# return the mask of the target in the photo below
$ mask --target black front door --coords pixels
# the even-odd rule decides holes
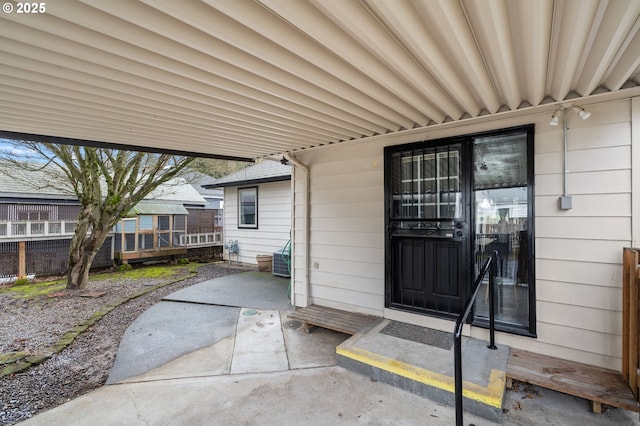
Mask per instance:
[[[431,312],[443,316],[457,315],[461,310],[469,292],[470,226],[470,182],[467,174],[469,158],[468,144],[454,141],[443,145],[426,147],[417,145],[387,148],[386,154],[387,232],[388,267],[387,272],[387,306],[395,308],[427,313]]]

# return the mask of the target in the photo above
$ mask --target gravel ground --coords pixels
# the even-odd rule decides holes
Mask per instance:
[[[119,306],[78,336],[73,343],[44,362],[23,372],[10,375],[0,379],[0,425],[11,425],[26,419],[38,413],[62,404],[103,385],[114,362],[120,341],[126,329],[140,314],[170,293],[206,280],[244,271],[247,269],[229,268],[224,263],[206,265],[199,268],[197,276],[157,289]],[[0,353],[15,351],[24,351],[35,354],[47,348],[79,322],[90,317],[92,313],[116,301],[121,300],[148,287],[163,283],[162,279],[144,279],[130,280],[106,279],[91,282],[88,289],[107,293],[99,297],[89,297],[65,296],[32,300],[15,299],[6,294],[0,294]]]

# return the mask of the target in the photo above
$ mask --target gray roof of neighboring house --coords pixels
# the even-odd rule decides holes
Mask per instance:
[[[223,199],[223,189],[213,189],[205,188],[204,186],[216,181],[212,176],[198,172],[189,172],[184,175],[184,178],[193,186],[196,191],[206,199]]]
[[[60,177],[60,172],[50,168],[37,171],[26,171],[15,166],[7,173],[0,171],[0,198],[16,200],[33,200],[78,201],[75,195],[70,189],[66,189],[66,181]],[[152,191],[144,200],[168,203],[169,202],[190,205],[206,205],[206,200],[183,178],[175,178]]]
[[[264,160],[254,165],[240,170],[221,178],[211,183],[203,185],[206,189],[234,186],[241,186],[250,184],[254,184],[291,180],[291,165],[284,165],[279,162],[271,160]]]

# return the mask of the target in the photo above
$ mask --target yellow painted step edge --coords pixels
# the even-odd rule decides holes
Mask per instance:
[[[373,353],[362,349],[353,347],[349,349],[339,347],[335,350],[337,354],[360,362],[433,387],[453,393],[455,392],[454,378],[414,366]],[[506,373],[496,370],[492,370],[489,378],[489,382],[487,388],[473,383],[463,381],[463,396],[469,399],[474,400],[493,407],[501,409],[506,380]]]

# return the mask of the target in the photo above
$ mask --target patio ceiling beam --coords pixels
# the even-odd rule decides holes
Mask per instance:
[[[108,143],[91,140],[84,140],[72,138],[67,138],[44,135],[15,132],[0,130],[0,138],[16,140],[26,140],[38,142],[63,144],[80,146],[97,147],[146,152],[166,154],[186,156],[191,156],[220,159],[232,161],[254,162],[253,158],[249,157],[224,156],[220,155],[201,153],[194,151],[173,150],[162,148],[158,148],[154,146],[146,147],[141,147],[137,145],[129,145]]]

